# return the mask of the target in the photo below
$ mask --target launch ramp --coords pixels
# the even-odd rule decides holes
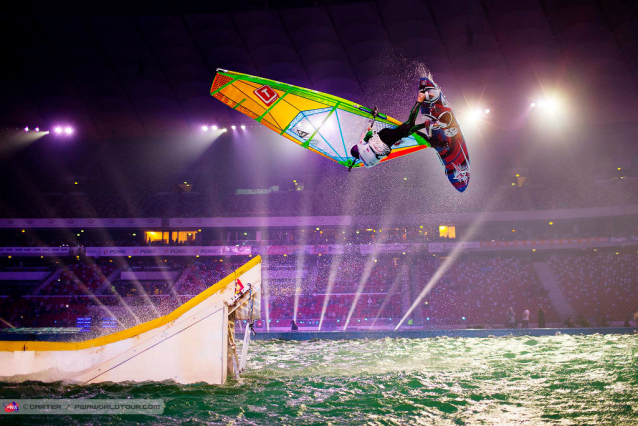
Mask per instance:
[[[212,384],[224,384],[228,374],[238,376],[240,366],[245,365],[245,354],[240,362],[235,345],[234,326],[235,320],[252,320],[260,318],[261,279],[261,258],[257,256],[237,270],[191,299],[167,315],[112,334],[80,342],[0,341],[0,380],[18,382],[29,380],[48,382],[61,380],[85,383],[135,381],[154,381],[173,380],[179,383],[205,382]],[[243,344],[247,345],[250,336],[247,332]]]

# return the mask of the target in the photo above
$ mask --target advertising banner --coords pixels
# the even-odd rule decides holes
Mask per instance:
[[[608,237],[590,237],[588,238],[571,238],[551,239],[533,240],[511,241],[499,241],[481,242],[480,247],[524,247],[547,246],[561,246],[577,244],[600,243],[610,242]]]
[[[0,247],[0,256],[6,256],[10,255],[13,256],[69,256],[70,251],[69,247]]]
[[[252,246],[201,246],[175,247],[167,246],[165,247],[86,247],[86,255],[89,257],[125,257],[129,256],[133,257],[142,256],[220,256],[252,255]]]
[[[57,218],[53,219],[0,219],[0,228],[132,228],[161,227],[162,223],[161,218],[114,218],[110,219],[92,218],[87,219],[83,218],[68,218],[64,219]]]
[[[174,228],[185,228],[218,227],[227,228],[250,227],[277,227],[281,226],[292,227],[336,226],[351,226],[353,219],[351,216],[305,216],[301,217],[227,217],[205,218],[173,218],[169,219],[169,227]]]
[[[457,248],[464,249],[477,249],[481,247],[481,243],[477,242],[446,242],[444,243],[428,243],[428,252],[434,253],[453,250]]]
[[[364,255],[374,254],[372,253],[382,254],[387,253],[385,254],[396,253],[394,254],[413,252],[417,251],[423,247],[423,244],[400,244],[376,244],[360,245],[360,253]]]

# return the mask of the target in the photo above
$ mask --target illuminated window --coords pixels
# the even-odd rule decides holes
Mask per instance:
[[[194,241],[196,237],[197,232],[195,231],[182,231],[174,233],[174,235],[177,234],[177,240],[179,243],[190,242]]]
[[[144,234],[145,242],[150,243],[162,242],[165,244],[174,241],[178,243],[192,242],[195,241],[198,232],[193,230],[194,231],[145,231]]]
[[[442,225],[440,226],[439,227],[439,236],[443,238],[456,238],[455,226],[448,226]]]
[[[145,241],[153,243],[162,241],[163,242],[167,244],[169,240],[170,232],[152,231],[146,231],[144,234]]]

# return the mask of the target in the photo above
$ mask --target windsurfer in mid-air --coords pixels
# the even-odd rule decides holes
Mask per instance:
[[[420,78],[419,91],[417,100],[410,112],[408,120],[395,128],[384,128],[377,133],[373,132],[371,125],[360,142],[352,147],[351,154],[355,159],[359,159],[365,167],[373,167],[390,154],[393,146],[400,144],[401,140],[411,135],[422,138],[438,151],[444,150],[451,140],[444,131],[453,121],[451,110],[437,103],[441,98],[441,91],[431,78]],[[425,121],[417,125],[416,120],[420,109],[425,115]]]
[[[464,192],[468,187],[470,176],[470,160],[465,141],[455,115],[440,88],[432,79],[428,71],[419,82],[419,94],[404,124],[390,117],[345,99],[312,90],[258,77],[226,70],[218,70],[210,94],[225,104],[246,115],[298,145],[330,159],[351,169],[356,166],[372,167],[381,162],[419,151],[430,146],[437,151],[447,178],[457,191]],[[417,115],[424,114],[423,122],[417,125]],[[358,135],[356,129],[365,126],[362,136]],[[371,117],[372,123],[361,117]]]

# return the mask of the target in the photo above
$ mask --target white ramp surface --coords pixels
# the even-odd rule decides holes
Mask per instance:
[[[82,342],[68,343],[32,341],[12,342],[0,342],[0,380],[18,382],[26,380],[35,380],[47,382],[60,380],[85,383],[135,381],[154,381],[173,380],[179,383],[198,383],[223,384],[226,380],[228,372],[229,310],[239,304],[241,308],[250,303],[250,297],[257,301],[261,290],[261,257],[257,257],[165,316],[113,334]],[[237,279],[243,284],[244,294],[235,295]]]

